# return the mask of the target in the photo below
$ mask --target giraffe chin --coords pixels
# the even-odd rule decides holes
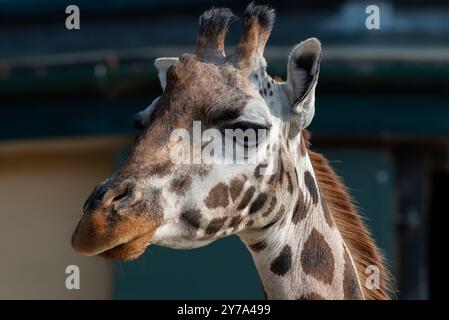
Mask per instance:
[[[135,260],[143,254],[150,243],[152,233],[147,233],[128,242],[120,244],[107,250],[100,253],[98,255],[108,260],[119,261],[128,261]]]

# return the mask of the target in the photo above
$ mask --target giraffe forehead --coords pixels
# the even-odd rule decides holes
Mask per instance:
[[[167,70],[167,88],[177,88],[183,90],[193,90],[206,91],[210,92],[210,89],[239,88],[245,87],[249,81],[236,68],[229,64],[223,64],[219,65],[214,63],[198,61],[195,57],[183,55],[180,59]]]
[[[172,120],[184,119],[184,121],[199,120],[203,121],[206,125],[214,122],[236,118],[247,104],[250,99],[251,93],[251,86],[248,80],[243,77],[231,66],[219,66],[209,63],[198,62],[194,60],[190,63],[183,63],[181,60],[171,67],[167,73],[167,86],[159,100],[155,111],[154,118],[166,113],[177,115]]]

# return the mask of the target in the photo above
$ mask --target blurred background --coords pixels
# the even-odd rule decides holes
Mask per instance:
[[[70,237],[81,215],[83,202],[98,182],[109,175],[125,156],[135,134],[132,124],[133,114],[147,106],[161,91],[153,61],[159,56],[177,56],[184,52],[193,52],[199,14],[212,6],[228,6],[239,16],[248,3],[244,1],[174,0],[155,1],[133,0],[77,0],[0,0],[0,298],[123,299],[254,299],[263,298],[263,291],[250,255],[236,237],[225,238],[206,247],[190,251],[177,251],[153,246],[136,262],[112,264],[99,259],[80,257],[70,248]],[[316,102],[316,116],[310,128],[313,135],[312,148],[323,152],[348,186],[393,272],[398,299],[435,299],[440,285],[433,275],[445,273],[435,245],[441,238],[433,227],[442,229],[440,217],[447,215],[446,197],[449,181],[449,3],[445,1],[354,1],[292,1],[271,2],[277,12],[277,20],[266,50],[269,73],[285,77],[287,55],[294,45],[311,36],[319,37],[324,47]],[[80,30],[67,30],[65,8],[71,4],[79,5],[81,13]],[[81,274],[80,290],[67,290],[65,268],[71,264],[79,265]],[[366,7],[375,3],[380,9],[380,30],[369,30],[365,27]],[[237,43],[241,28],[239,21],[232,26],[226,43],[231,47]]]

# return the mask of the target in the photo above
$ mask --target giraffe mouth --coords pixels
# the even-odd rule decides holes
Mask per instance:
[[[150,244],[150,241],[152,236],[152,232],[148,232],[131,240],[127,242],[116,245],[97,254],[98,255],[108,260],[121,261],[128,261],[136,259],[142,255]]]
[[[136,259],[144,253],[146,249],[150,244],[153,232],[148,232],[136,237],[135,237],[130,240],[123,242],[125,241],[116,242],[112,244],[100,246],[96,249],[92,248],[90,251],[85,250],[81,250],[78,248],[74,249],[83,255],[88,256],[99,256],[104,258],[108,260],[121,261],[128,261]]]
[[[126,261],[132,260],[138,258],[146,249],[150,242],[159,222],[156,220],[134,215],[122,216],[115,217],[112,221],[107,215],[100,212],[94,212],[83,217],[80,221],[72,236],[72,246],[78,253],[88,256],[100,256],[109,260]]]

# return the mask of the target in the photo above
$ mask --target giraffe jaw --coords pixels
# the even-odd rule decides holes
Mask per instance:
[[[206,239],[184,237],[183,235],[184,229],[178,225],[168,224],[161,224],[155,231],[152,238],[151,242],[156,245],[168,248],[180,250],[187,250],[199,248],[207,245],[216,240],[212,238]]]

